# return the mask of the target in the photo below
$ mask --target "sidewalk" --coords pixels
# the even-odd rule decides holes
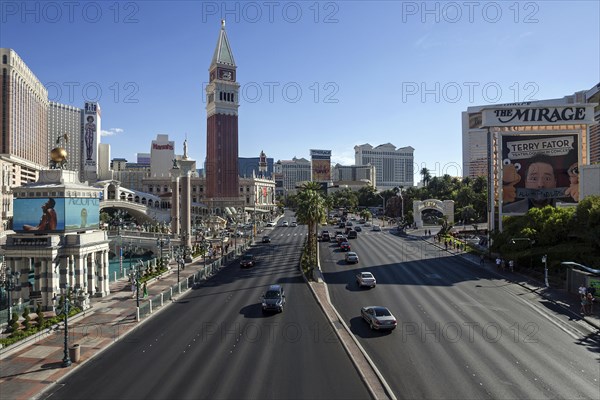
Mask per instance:
[[[113,343],[122,338],[149,318],[146,314],[160,312],[172,302],[171,297],[178,298],[177,268],[176,264],[171,264],[171,270],[147,284],[148,297],[142,299],[140,291],[140,308],[142,316],[140,322],[136,322],[136,298],[133,296],[127,278],[110,283],[110,294],[102,298],[91,298],[91,308],[68,321],[68,347],[78,343],[80,351],[80,359],[68,367],[62,368],[62,362],[64,355],[64,327],[62,323],[45,333],[0,350],[0,399],[28,399],[37,398],[57,381],[70,373],[77,367],[108,348]],[[208,260],[204,271],[204,262],[201,258],[187,265],[184,270],[180,270],[180,278],[181,294],[193,287],[194,278],[211,277],[221,266],[221,260]],[[234,260],[233,250],[226,255],[224,265]],[[160,306],[161,297],[164,305]],[[149,306],[152,299],[153,307]]]
[[[483,267],[481,267],[481,262],[479,256],[474,254],[452,249],[449,246],[448,250],[443,250],[448,254],[457,256],[479,268],[484,268],[508,281],[519,285],[531,291],[536,293],[554,305],[553,311],[563,313],[575,320],[579,319],[585,321],[596,328],[600,330],[600,303],[597,297],[594,303],[593,311],[591,315],[582,315],[580,299],[578,293],[568,293],[565,289],[551,288],[546,288],[543,282],[538,281],[532,278],[516,272],[511,272],[507,269],[503,271],[499,271],[496,267],[494,260],[486,259]],[[433,240],[433,236],[423,236],[423,230],[407,231],[407,236],[411,236],[419,238],[431,245],[441,249],[445,248],[443,243],[438,243]],[[431,233],[435,235],[436,231]]]

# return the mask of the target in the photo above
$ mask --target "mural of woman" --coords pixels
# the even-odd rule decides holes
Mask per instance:
[[[87,116],[87,122],[85,125],[85,134],[86,156],[86,160],[92,160],[93,151],[94,145],[94,140],[96,132],[96,125],[94,122],[94,116]]]

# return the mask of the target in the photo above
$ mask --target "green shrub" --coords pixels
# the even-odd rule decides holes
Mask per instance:
[[[41,307],[41,303],[38,303],[36,311],[37,315],[37,323],[38,329],[42,329],[45,327],[46,323],[45,317]]]
[[[26,331],[30,329],[31,327],[31,320],[29,307],[25,307],[22,315],[24,319],[24,328]]]

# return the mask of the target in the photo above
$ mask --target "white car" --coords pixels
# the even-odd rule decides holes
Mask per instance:
[[[376,286],[376,280],[372,273],[368,272],[359,272],[356,276],[357,285],[360,287],[367,286],[365,287],[370,287],[372,288]]]
[[[273,227],[276,225],[272,222],[267,222],[266,227]]]
[[[357,263],[359,262],[359,258],[356,252],[347,252],[345,256],[345,262],[348,264],[353,263]]]
[[[283,221],[282,226],[284,227],[288,227],[289,225],[288,221]]]

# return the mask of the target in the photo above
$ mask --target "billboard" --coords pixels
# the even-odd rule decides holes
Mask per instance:
[[[100,142],[101,123],[100,119],[101,113],[99,104],[94,102],[85,102],[83,120],[84,130],[84,139],[82,143],[83,148],[82,155],[84,170],[85,171],[97,173],[98,154],[99,140]]]
[[[327,181],[331,181],[331,150],[323,150],[311,149],[310,152],[312,164],[312,181],[320,182]]]
[[[316,182],[331,181],[331,167],[329,159],[312,159],[312,180]]]
[[[47,233],[60,232],[87,229],[98,229],[99,225],[99,199],[95,198],[18,198],[14,200],[13,221],[13,229],[18,232]]]
[[[482,109],[482,127],[523,126],[556,125],[575,124],[594,124],[594,104],[565,105],[561,104],[556,106],[551,105],[539,106],[540,105],[526,106],[495,106],[488,108]]]
[[[556,204],[556,202],[578,202],[579,193],[578,162],[579,135],[568,133],[556,133],[552,134],[518,135],[503,134],[501,137],[502,161],[502,214],[525,214],[530,208]]]

